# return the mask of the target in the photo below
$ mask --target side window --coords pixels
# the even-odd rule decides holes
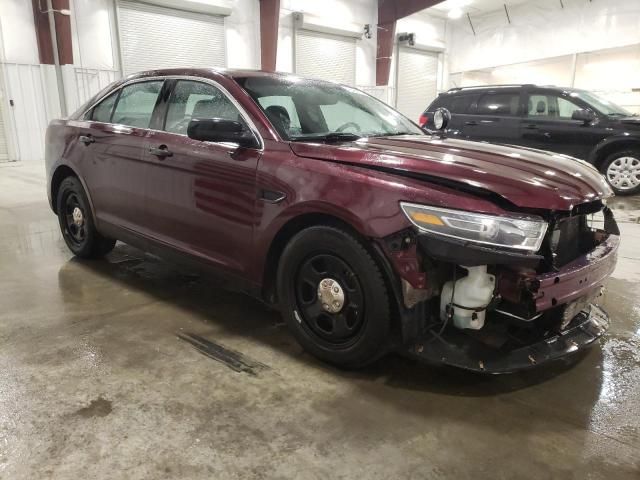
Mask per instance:
[[[540,117],[560,119],[571,119],[574,111],[582,108],[566,98],[555,95],[534,94],[529,96],[528,105],[528,116],[533,117]]]
[[[91,120],[99,122],[108,123],[111,121],[111,117],[113,110],[113,108],[119,92],[115,92],[109,96],[94,107],[91,113],[90,118]]]
[[[194,118],[206,119],[215,118],[244,122],[237,108],[220,90],[212,85],[203,82],[187,80],[178,80],[170,97],[164,129],[168,132],[186,135],[189,122]]]
[[[518,114],[520,97],[518,93],[486,93],[478,101],[477,110],[476,114],[483,115],[491,115],[514,116]]]
[[[476,100],[477,96],[475,95],[461,95],[452,98],[449,110],[451,113],[464,114],[468,112],[472,104]]]
[[[123,88],[119,97],[113,114],[111,123],[121,124],[139,128],[149,128],[152,115],[163,81],[148,81],[135,83]]]
[[[285,138],[291,135],[298,135],[302,133],[301,125],[295,104],[292,98],[288,96],[267,96],[260,97],[258,101],[269,119],[274,126]]]
[[[573,114],[575,110],[579,110],[582,108],[564,97],[557,97],[558,117],[562,119],[571,119]]]
[[[528,106],[528,116],[549,116],[549,105],[548,96],[539,94],[529,95]]]

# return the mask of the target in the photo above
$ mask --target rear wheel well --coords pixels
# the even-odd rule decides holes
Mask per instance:
[[[632,140],[628,140],[613,142],[603,147],[597,152],[594,164],[599,171],[607,158],[613,153],[628,150],[640,150],[640,139],[636,139]]]
[[[392,328],[398,326],[400,322],[395,320],[400,318],[400,307],[398,303],[397,290],[393,285],[389,266],[384,264],[386,259],[380,259],[380,250],[375,248],[370,240],[348,223],[341,219],[328,214],[315,213],[302,215],[291,220],[282,227],[273,239],[267,254],[263,276],[262,291],[263,297],[268,303],[273,305],[277,304],[276,278],[280,258],[288,242],[299,232],[309,227],[323,225],[341,229],[352,235],[359,240],[378,265],[389,294],[392,317]]]
[[[55,171],[52,178],[51,183],[51,196],[53,212],[57,214],[57,198],[60,185],[65,178],[72,176],[77,178],[77,174],[69,167],[65,165],[60,165]]]

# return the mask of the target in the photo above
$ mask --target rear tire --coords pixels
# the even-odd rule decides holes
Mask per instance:
[[[607,157],[601,166],[601,171],[616,194],[617,195],[632,195],[640,192],[640,150],[630,150],[626,151],[616,152]]]
[[[104,256],[114,248],[116,241],[102,236],[96,229],[89,202],[81,182],[75,177],[67,177],[61,182],[58,192],[56,204],[60,228],[65,242],[74,255],[83,258],[96,258]]]
[[[284,319],[298,341],[309,353],[324,361],[344,368],[357,368],[372,362],[386,352],[390,325],[390,313],[389,296],[381,271],[361,242],[351,234],[337,228],[325,226],[317,226],[303,230],[291,239],[281,256],[277,276],[278,297]]]

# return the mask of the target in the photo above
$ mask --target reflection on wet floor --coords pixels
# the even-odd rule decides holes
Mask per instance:
[[[361,371],[345,372],[323,365],[305,354],[285,329],[277,312],[200,275],[119,243],[106,261],[84,262],[71,257],[59,236],[57,223],[46,205],[43,174],[34,167],[0,168],[0,412],[0,478],[437,478],[545,478],[640,479],[640,338],[640,198],[614,198],[610,203],[618,218],[623,237],[618,268],[608,283],[603,305],[612,316],[612,327],[599,346],[551,367],[505,376],[482,376],[447,368],[430,367],[392,355]],[[258,375],[246,375],[242,368],[257,368]],[[189,335],[199,348],[177,337]]]

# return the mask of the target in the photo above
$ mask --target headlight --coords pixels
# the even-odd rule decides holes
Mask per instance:
[[[548,225],[542,218],[533,216],[517,216],[513,215],[495,216],[464,211],[447,209],[401,202],[401,208],[410,221],[421,231],[481,244],[531,251],[539,250],[545,235]]]

